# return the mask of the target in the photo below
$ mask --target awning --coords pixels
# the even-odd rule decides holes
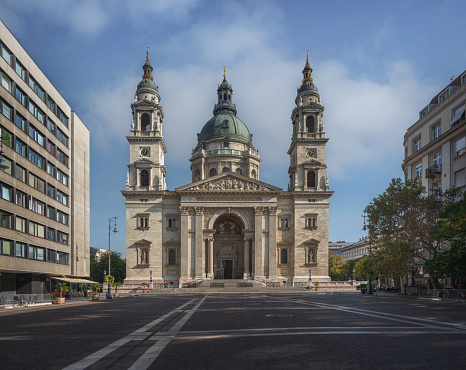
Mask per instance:
[[[87,284],[89,284],[98,283],[96,282],[84,279],[74,278],[61,277],[57,277],[53,276],[52,279],[58,280],[70,283]]]
[[[463,106],[459,108],[455,111],[455,115],[452,120],[450,124],[451,125],[452,125],[461,119],[462,116],[465,111],[465,105],[463,105]]]

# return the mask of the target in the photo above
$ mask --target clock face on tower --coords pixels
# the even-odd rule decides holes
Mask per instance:
[[[307,152],[307,156],[312,158],[316,158],[317,157],[317,153],[316,149],[308,149]]]
[[[149,148],[141,148],[140,151],[140,156],[143,157],[148,157],[150,156],[150,152]]]

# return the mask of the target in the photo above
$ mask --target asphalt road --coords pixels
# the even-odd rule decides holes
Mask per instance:
[[[466,304],[413,299],[394,296],[369,296],[353,293],[337,293],[331,294],[311,292],[301,294],[145,295],[93,302],[89,301],[77,303],[0,311],[0,369],[7,369],[200,369],[435,369],[466,369]]]

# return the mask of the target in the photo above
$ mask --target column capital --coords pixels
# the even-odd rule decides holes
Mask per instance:
[[[204,211],[204,207],[202,206],[196,206],[195,208],[194,206],[195,215],[202,215]]]
[[[256,215],[262,215],[263,213],[264,207],[254,207],[255,216]]]
[[[277,209],[279,207],[268,207],[269,213],[269,215],[276,215]]]
[[[180,210],[182,215],[188,215],[189,213],[189,207],[185,206],[180,206]]]

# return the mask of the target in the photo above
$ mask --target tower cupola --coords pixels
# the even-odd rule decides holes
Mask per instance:
[[[226,72],[224,66],[223,82],[218,86],[217,93],[218,97],[218,101],[214,108],[213,114],[216,115],[220,113],[233,113],[235,116],[237,112],[236,107],[232,102],[232,98],[233,90],[231,86],[226,79]]]
[[[153,68],[151,65],[149,58],[149,48],[147,48],[147,53],[146,60],[142,68],[144,73],[143,74],[142,79],[138,85],[137,88],[137,92],[141,89],[147,89],[158,91],[158,87],[153,80],[153,78],[152,74]]]
[[[312,74],[312,68],[310,67],[309,60],[309,52],[307,52],[306,63],[304,68],[302,72],[303,74],[303,78],[301,87],[297,90],[298,94],[299,94],[306,91],[315,92],[317,93],[318,89],[317,88],[313,83]]]

